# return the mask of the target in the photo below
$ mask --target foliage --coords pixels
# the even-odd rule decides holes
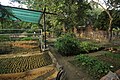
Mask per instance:
[[[104,17],[107,17],[107,25],[105,25],[108,32],[108,39],[109,39],[109,43],[112,40],[112,26],[113,26],[113,21],[114,21],[114,19],[116,19],[116,17],[115,16],[119,16],[118,14],[114,13],[115,11],[119,11],[119,7],[118,6],[120,6],[119,4],[120,2],[118,0],[104,0],[104,3],[105,3],[106,7],[105,7],[98,1],[98,2],[92,0],[93,3],[97,4],[104,9],[104,11],[108,15]],[[104,21],[104,24],[106,21]],[[102,26],[104,28],[104,27]],[[106,7],[107,7],[107,8]],[[118,19],[119,19],[119,18]],[[105,19],[106,20],[106,19]]]
[[[110,57],[114,59],[120,59],[120,54],[115,54],[111,52],[108,52],[104,54],[106,57]]]
[[[79,40],[75,38],[73,34],[68,34],[68,33],[64,35],[63,35],[59,38],[57,40],[55,44],[55,46],[57,50],[61,55],[65,55],[66,56],[79,54],[80,52],[83,53],[89,53],[90,52],[99,50],[99,49],[103,47],[95,43],[86,41],[79,41]]]
[[[82,41],[84,42],[80,42],[80,51],[83,52],[87,52],[87,53],[91,51],[98,50],[100,47],[101,49],[101,46],[91,42],[87,41]]]
[[[61,27],[57,28],[59,27],[55,27],[54,29],[53,27],[53,31],[55,35],[55,36],[59,37],[62,33]]]
[[[46,23],[49,28],[49,25],[52,25],[52,28],[58,28],[62,26],[67,30],[72,29],[74,27],[76,27],[80,25],[84,25],[85,22],[84,22],[87,16],[86,13],[87,10],[91,9],[90,5],[88,5],[90,4],[86,2],[88,1],[82,0],[71,0],[73,1],[69,0],[21,0],[23,1],[17,0],[10,0],[14,2],[14,1],[18,1],[17,2],[22,4],[22,3],[27,5],[27,6],[29,9],[42,10],[45,8],[46,8],[46,12],[48,12],[47,14],[50,12],[51,14],[51,12],[54,13],[53,15],[52,14],[50,15],[46,15],[46,20],[48,21],[45,21],[50,23]],[[54,14],[55,14],[56,14],[55,16]]]
[[[7,35],[0,35],[0,41],[10,41],[10,37]]]
[[[105,54],[98,56],[95,57],[98,59],[104,62],[106,62],[110,64],[111,64],[111,68],[113,68],[110,70],[114,72],[120,68],[120,62],[119,64],[120,60],[120,54],[114,53],[107,51],[103,52],[101,52]]]
[[[94,77],[94,79],[102,77],[104,75],[110,71],[110,64],[106,63],[103,62],[99,60],[94,57],[90,57],[86,55],[78,55],[77,57],[76,55],[76,60],[80,63],[78,64],[87,70],[85,71],[89,71],[87,72]]]
[[[109,19],[109,18],[106,12],[104,10],[98,17],[98,19],[96,20],[94,25],[99,29],[103,30],[107,30],[108,29]],[[113,18],[112,26],[113,28],[117,28],[120,24],[119,21],[120,23],[120,14],[119,16],[120,12],[120,11],[115,10],[111,10],[109,11]]]
[[[39,40],[37,38],[31,37],[23,37],[25,38],[21,38],[20,41],[28,41]]]
[[[120,0],[108,0],[109,5],[115,8],[119,8],[120,6]]]
[[[38,55],[30,56],[22,57],[8,58],[4,58],[0,59],[0,74],[15,73],[22,72],[30,70],[37,68],[38,68],[48,65],[52,63],[50,56],[47,54],[40,54],[42,55]]]
[[[64,35],[63,34],[60,38],[59,37],[55,43],[55,46],[57,50],[61,55],[66,56],[74,55],[79,53],[80,49],[79,44],[80,44],[78,40],[77,40],[73,34],[68,33]]]
[[[87,13],[89,23],[90,21],[94,26],[94,22],[98,19],[98,17],[101,13],[103,10],[100,8],[93,8],[92,10],[88,10]]]
[[[103,30],[107,30],[108,29],[109,19],[109,18],[106,12],[104,10],[99,16],[97,21],[95,22],[95,26],[97,26],[97,28]]]

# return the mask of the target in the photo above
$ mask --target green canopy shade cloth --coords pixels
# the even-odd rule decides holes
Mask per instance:
[[[0,10],[0,17],[3,15],[3,12],[1,12],[1,11],[3,11],[4,8],[4,11],[7,11],[7,13],[10,13],[6,15],[9,15],[9,16],[4,16],[4,18],[6,18],[6,19],[10,19],[10,20],[21,20],[21,21],[25,21],[25,22],[31,22],[31,23],[39,23],[42,16],[43,12],[40,11],[36,11],[36,10],[29,10],[30,9],[16,8],[16,7],[2,6],[1,4],[0,7],[1,10]],[[2,8],[2,9],[1,9]]]

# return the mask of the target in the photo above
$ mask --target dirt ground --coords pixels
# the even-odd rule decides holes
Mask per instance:
[[[84,73],[81,68],[76,67],[69,62],[70,60],[71,62],[74,58],[74,56],[68,57],[64,57],[59,54],[56,54],[52,47],[50,47],[51,50],[53,54],[57,60],[60,65],[63,66],[63,67],[66,72],[67,77],[66,75],[67,79],[68,80],[94,80],[92,79],[91,79],[89,75]]]

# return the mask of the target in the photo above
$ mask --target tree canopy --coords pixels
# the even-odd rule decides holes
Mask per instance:
[[[79,27],[77,26],[82,26],[87,24],[87,22],[91,23],[94,27],[95,28],[96,28],[104,30],[108,30],[110,27],[112,29],[111,25],[112,26],[120,26],[120,22],[119,24],[120,18],[120,0],[103,0],[106,7],[105,7],[101,4],[99,0],[96,3],[91,0],[90,2],[87,0],[11,0],[11,2],[18,2],[18,3],[26,5],[28,9],[38,10],[44,10],[44,8],[46,8],[46,12],[53,13],[57,15],[52,15],[50,14],[46,15],[46,20],[47,28],[49,31],[53,31],[55,33],[61,34],[61,33],[63,29],[69,31],[69,30],[71,31],[74,27],[77,28]],[[101,6],[102,8],[99,7]],[[29,24],[31,24],[30,22]]]

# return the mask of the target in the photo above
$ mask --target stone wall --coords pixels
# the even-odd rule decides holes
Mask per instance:
[[[81,38],[91,39],[94,40],[99,41],[102,42],[100,41],[108,42],[108,36],[107,31],[99,30],[93,30],[93,28],[91,27],[87,27],[85,28],[86,29],[82,28],[78,30],[78,35],[77,36]],[[118,39],[120,39],[120,33],[116,34],[116,32],[112,32],[112,38],[113,40]]]
[[[83,38],[90,39],[94,40],[102,42],[100,41],[107,41],[107,32],[103,31],[86,31],[79,34],[81,35],[78,37]]]

